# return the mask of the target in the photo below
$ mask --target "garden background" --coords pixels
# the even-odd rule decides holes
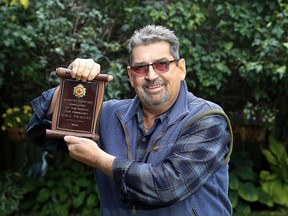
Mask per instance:
[[[134,96],[129,84],[126,69],[129,62],[127,50],[127,41],[135,29],[147,24],[161,24],[173,29],[179,37],[181,57],[185,58],[188,72],[186,79],[190,91],[196,95],[215,102],[222,106],[231,119],[234,132],[235,143],[230,165],[230,183],[229,196],[233,204],[235,215],[287,215],[288,199],[288,159],[287,155],[288,139],[288,76],[287,72],[288,54],[288,2],[283,0],[225,0],[221,1],[209,0],[180,1],[122,0],[85,1],[65,0],[0,0],[0,84],[1,96],[0,113],[2,113],[0,139],[0,215],[97,215],[99,211],[98,195],[92,169],[72,160],[66,155],[50,152],[46,158],[48,170],[43,177],[28,175],[31,166],[40,161],[43,151],[19,136],[26,118],[30,117],[29,102],[43,91],[59,84],[59,80],[55,75],[55,68],[60,67],[67,67],[75,57],[92,58],[102,65],[102,72],[114,75],[114,80],[107,86],[105,99],[116,98],[130,98]],[[20,129],[16,139],[12,132]]]

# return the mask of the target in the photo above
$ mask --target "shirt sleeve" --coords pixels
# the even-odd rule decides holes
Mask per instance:
[[[114,180],[120,185],[121,191],[121,197],[125,202],[147,206],[166,206],[183,200],[195,192],[223,165],[224,159],[229,150],[228,145],[230,141],[230,134],[227,128],[226,120],[221,115],[210,115],[200,120],[181,133],[168,156],[160,165],[156,166],[146,163],[141,163],[129,160],[116,158],[113,164],[113,172]]]
[[[62,151],[66,152],[67,148],[63,139],[47,138],[46,135],[46,129],[51,129],[52,115],[53,114],[47,115],[46,114],[48,110],[54,93],[56,89],[56,87],[44,92],[38,97],[31,101],[31,105],[33,109],[34,113],[31,119],[26,128],[26,136],[30,142],[31,142],[44,148],[48,150],[57,151]]]

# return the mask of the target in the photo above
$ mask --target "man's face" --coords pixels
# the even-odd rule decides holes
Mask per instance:
[[[182,58],[178,63],[178,67],[176,62],[172,62],[169,66],[169,70],[166,72],[161,74],[157,74],[154,70],[152,66],[149,66],[146,76],[138,76],[134,73],[130,67],[127,68],[131,84],[139,98],[144,108],[155,108],[163,110],[163,112],[170,108],[173,105],[177,98],[180,90],[181,81],[185,79],[186,73],[185,61]],[[161,61],[170,61],[174,59],[170,52],[170,44],[164,41],[160,41],[148,45],[144,45],[136,47],[132,50],[132,66],[150,64]]]

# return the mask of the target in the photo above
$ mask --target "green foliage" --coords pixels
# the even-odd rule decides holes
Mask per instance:
[[[253,163],[247,152],[235,152],[232,154],[231,161],[230,181],[229,188],[229,197],[232,203],[233,208],[235,212],[248,214],[252,211],[251,204],[257,202],[262,204],[268,207],[273,207],[273,202],[269,195],[263,191],[259,184],[258,174],[253,170]]]
[[[195,94],[219,103],[227,111],[243,110],[247,101],[266,107],[279,110],[276,117],[276,126],[275,131],[282,140],[287,140],[288,88],[287,70],[288,52],[287,30],[288,26],[288,2],[283,0],[272,1],[268,0],[257,0],[253,2],[246,0],[236,2],[230,1],[200,0],[143,1],[129,0],[117,1],[113,0],[93,1],[44,0],[30,1],[6,0],[0,3],[0,66],[1,114],[7,108],[15,105],[20,106],[25,104],[45,90],[58,84],[59,80],[53,76],[55,69],[60,66],[66,68],[75,57],[92,58],[101,64],[102,72],[112,74],[115,79],[107,87],[105,99],[111,99],[130,98],[134,96],[132,92],[126,71],[126,67],[129,63],[129,57],[126,47],[128,39],[135,30],[147,24],[162,24],[172,28],[179,37],[181,45],[180,50],[181,57],[185,58],[187,69],[186,79],[189,89]],[[240,159],[236,163],[231,173],[230,196],[234,207],[240,212],[247,212],[251,211],[249,204],[259,202],[267,206],[279,204],[259,188],[257,177],[246,157]],[[66,199],[65,195],[61,196],[55,192],[44,190],[44,182],[39,183],[39,191],[36,208],[47,212],[57,210],[48,205],[44,208],[39,203],[56,196],[57,203]],[[273,168],[269,171],[262,171],[261,180],[269,183],[276,179],[282,179],[278,185],[283,183],[283,177],[279,177],[278,171]],[[80,195],[56,211],[63,213],[67,211],[67,206],[78,206],[80,209],[84,194],[78,191]],[[274,159],[264,149],[265,155],[271,164]],[[93,203],[94,197],[90,197],[86,203]],[[64,189],[69,192],[66,186],[62,185]],[[280,188],[285,191],[285,187]]]
[[[19,208],[19,204],[21,199],[26,192],[26,189],[22,187],[21,181],[23,178],[22,174],[19,172],[15,172],[8,170],[0,173],[0,215],[9,215],[15,211]]]
[[[268,194],[270,195],[274,203],[287,208],[288,206],[288,200],[287,196],[288,192],[288,155],[284,145],[280,142],[276,141],[274,137],[270,135],[269,140],[269,149],[262,149],[262,152],[266,159],[269,164],[269,170],[262,170],[260,173],[260,180],[262,189]]]
[[[106,91],[105,100],[113,98],[114,99],[119,99],[130,98],[135,95],[134,94],[131,89],[129,79],[127,74],[126,69],[121,63],[117,62],[113,61],[115,62],[111,62],[109,70],[109,74],[113,75],[113,81],[112,81],[107,85],[105,91]]]
[[[283,1],[241,1],[236,4],[229,1],[220,2],[212,0],[178,1],[137,1],[133,0],[115,1],[111,0],[78,2],[74,1],[67,1],[43,0],[29,3],[27,10],[19,4],[0,4],[1,31],[0,40],[0,88],[2,92],[10,92],[9,96],[3,93],[2,107],[7,108],[8,101],[12,99],[12,104],[26,103],[37,96],[47,88],[58,84],[58,80],[52,76],[56,67],[67,67],[71,61],[77,57],[92,58],[101,64],[103,73],[111,73],[115,78],[109,85],[105,99],[116,98],[116,99],[133,97],[125,67],[129,64],[129,56],[126,48],[127,42],[134,30],[148,24],[162,24],[172,28],[179,37],[181,45],[180,54],[186,60],[187,70],[186,80],[189,88],[193,93],[219,103],[227,111],[241,110],[247,100],[252,103],[279,109],[276,120],[278,134],[285,139],[285,129],[288,122],[283,120],[288,110],[287,99],[288,95],[286,90],[288,85],[287,73],[288,51],[287,33],[288,21],[288,3]]]
[[[144,1],[137,5],[133,4],[125,9],[126,16],[125,25],[129,29],[138,28],[144,24],[163,24],[173,29],[179,37],[181,45],[180,49],[182,57],[186,59],[187,71],[186,80],[191,91],[195,94],[219,103],[227,110],[235,111],[244,108],[246,101],[250,101],[261,106],[268,106],[272,109],[281,108],[276,121],[281,122],[276,131],[282,131],[282,137],[285,141],[285,130],[288,124],[284,119],[288,109],[287,99],[288,95],[286,90],[288,85],[287,73],[288,51],[287,38],[288,16],[288,3],[283,1],[247,1],[247,0],[235,3],[230,1],[196,0],[192,1]]]
[[[5,4],[1,4],[0,11],[1,22],[0,27],[2,33],[0,36],[0,46],[1,50],[0,59],[0,88],[2,92],[10,92],[9,99],[13,103],[26,103],[48,88],[58,84],[51,76],[57,67],[67,67],[71,61],[77,57],[88,58],[92,58],[101,64],[105,73],[110,69],[110,54],[118,51],[121,46],[119,42],[109,41],[112,19],[105,16],[95,7],[93,1],[84,3],[75,1],[59,1],[49,0],[33,2],[26,10],[17,4],[9,5]],[[4,108],[8,102],[8,95],[3,95],[4,101],[1,102]],[[113,93],[109,94],[114,97]]]
[[[21,201],[20,206],[19,213],[24,213],[26,212],[32,215],[92,215],[99,215],[99,201],[97,185],[94,177],[93,170],[67,156],[59,165],[49,166],[46,175],[36,180],[29,178],[25,182],[25,187],[28,192]]]

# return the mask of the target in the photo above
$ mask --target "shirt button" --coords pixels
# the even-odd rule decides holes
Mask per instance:
[[[146,142],[146,137],[143,137],[142,140],[142,142]]]

